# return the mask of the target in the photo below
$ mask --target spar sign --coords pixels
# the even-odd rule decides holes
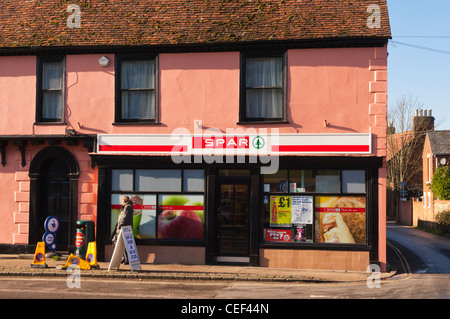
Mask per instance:
[[[372,150],[371,143],[372,138],[370,133],[315,134],[278,134],[275,129],[269,132],[261,129],[260,131],[253,130],[247,134],[243,133],[237,134],[197,134],[143,134],[139,135],[129,134],[98,134],[97,153],[106,154],[130,154],[193,155],[229,155],[262,156],[314,154],[370,154]]]

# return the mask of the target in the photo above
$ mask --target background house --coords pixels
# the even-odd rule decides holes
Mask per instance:
[[[388,128],[387,146],[388,150],[387,154],[388,182],[387,194],[388,202],[387,214],[389,218],[398,220],[400,219],[405,222],[404,218],[400,216],[405,211],[412,211],[410,205],[404,202],[411,197],[422,197],[423,191],[423,169],[422,157],[427,133],[434,130],[435,119],[432,115],[432,109],[428,110],[416,109],[410,125],[408,122],[405,126],[412,128],[403,132],[396,132],[396,129],[391,122]],[[410,217],[407,217],[408,223],[410,223]]]
[[[423,195],[422,202],[415,201],[413,206],[412,215],[412,225],[432,229],[436,229],[435,220],[436,214],[443,211],[450,211],[450,201],[444,200],[436,199],[429,186],[432,180],[435,171],[437,167],[449,165],[450,157],[450,131],[445,130],[441,131],[437,131],[427,132],[424,147],[422,158],[423,168]]]

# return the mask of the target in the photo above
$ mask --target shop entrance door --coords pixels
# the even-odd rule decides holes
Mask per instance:
[[[217,223],[218,227],[217,260],[218,263],[249,263],[249,233],[250,217],[249,192],[250,186],[249,182],[237,179],[231,179],[219,182],[218,214]]]

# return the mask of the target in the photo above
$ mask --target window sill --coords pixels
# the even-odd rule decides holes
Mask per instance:
[[[33,125],[66,125],[66,123],[64,122],[47,122],[43,121],[41,122],[34,122]]]
[[[259,121],[252,121],[245,120],[235,123],[238,125],[252,125],[271,124],[290,124],[290,122],[285,120],[269,120],[263,121],[265,120]]]
[[[135,122],[115,122],[111,124],[117,126],[135,125],[162,125],[162,123],[160,122],[154,122],[139,121]]]

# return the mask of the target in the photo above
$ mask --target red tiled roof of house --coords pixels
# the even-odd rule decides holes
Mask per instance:
[[[146,0],[142,1],[122,0],[101,1],[95,0],[2,0],[0,10],[0,49],[13,48],[69,46],[171,45],[178,44],[227,43],[279,40],[283,41],[340,38],[390,38],[390,29],[386,0],[282,0],[278,1],[260,0]],[[369,28],[366,21],[373,12],[367,12],[367,7],[372,4],[380,5],[381,13],[380,28]],[[77,4],[81,10],[80,28],[69,28],[66,21],[73,12],[67,10],[70,4]]]

